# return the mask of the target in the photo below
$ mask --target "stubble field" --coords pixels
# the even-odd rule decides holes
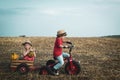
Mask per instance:
[[[80,74],[76,75],[66,75],[62,66],[59,76],[43,75],[39,75],[38,72],[40,71],[36,71],[30,72],[26,75],[21,75],[15,72],[12,72],[9,68],[10,61],[10,57],[11,53],[15,52],[19,54],[22,54],[23,46],[21,45],[24,41],[28,40],[32,41],[33,45],[33,46],[36,50],[37,57],[34,64],[37,65],[43,66],[46,62],[48,59],[52,59],[52,55],[54,43],[55,38],[43,37],[5,37],[1,37],[0,40],[0,80],[120,80],[120,38],[67,38],[70,40],[74,43],[75,47],[73,50],[72,54],[74,59],[78,61],[80,61],[81,69],[81,70]],[[63,51],[67,52],[68,50],[66,49]]]

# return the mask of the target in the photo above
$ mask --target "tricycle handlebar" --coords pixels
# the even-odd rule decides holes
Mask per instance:
[[[72,42],[67,42],[66,43],[71,45],[67,48],[73,48],[74,46]]]
[[[66,42],[67,44],[71,44],[72,46],[72,42]]]

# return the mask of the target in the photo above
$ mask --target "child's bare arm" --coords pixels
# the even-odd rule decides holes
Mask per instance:
[[[30,52],[28,51],[24,51],[23,54],[23,56],[25,56]]]
[[[61,45],[59,47],[63,48],[65,46]]]
[[[64,48],[68,48],[68,45],[61,45],[58,47]]]

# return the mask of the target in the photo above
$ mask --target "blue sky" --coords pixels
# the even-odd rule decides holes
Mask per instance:
[[[0,36],[17,36],[21,35],[34,36],[56,36],[56,31],[60,29],[63,29],[67,31],[68,35],[69,36],[76,37],[91,37],[96,36],[115,35],[120,35],[120,0],[0,0]]]

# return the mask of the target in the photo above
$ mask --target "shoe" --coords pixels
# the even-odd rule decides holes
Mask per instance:
[[[53,68],[51,68],[47,66],[48,67],[46,67],[49,73],[50,74],[56,76],[60,75],[59,74],[58,70],[57,70]]]
[[[53,68],[51,69],[52,71],[52,75],[58,76],[59,75],[59,71]]]
[[[58,76],[59,75],[59,71],[57,70],[55,70],[55,75]]]

